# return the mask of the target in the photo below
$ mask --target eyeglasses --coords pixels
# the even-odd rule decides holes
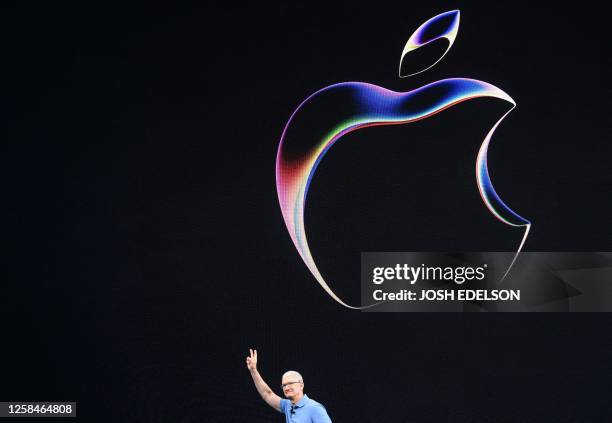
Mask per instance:
[[[300,381],[295,381],[293,382],[289,382],[281,385],[281,389],[285,389],[285,387],[286,387],[293,384],[300,383],[302,382]]]

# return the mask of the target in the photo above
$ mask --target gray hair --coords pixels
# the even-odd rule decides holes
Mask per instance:
[[[303,382],[303,379],[300,373],[296,371],[292,370],[288,370],[290,371],[285,372],[282,377],[283,379],[287,376],[288,377],[293,377],[297,378],[299,382]]]

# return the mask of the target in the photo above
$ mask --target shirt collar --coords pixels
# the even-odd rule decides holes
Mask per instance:
[[[307,395],[305,393],[304,395],[300,401],[296,404],[295,403],[295,407],[300,408],[304,406],[307,402],[309,399]]]

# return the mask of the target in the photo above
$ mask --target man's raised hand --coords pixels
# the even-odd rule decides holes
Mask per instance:
[[[248,369],[251,370],[256,370],[257,366],[257,350],[249,349],[250,353],[251,354],[247,357],[246,358],[246,364]]]

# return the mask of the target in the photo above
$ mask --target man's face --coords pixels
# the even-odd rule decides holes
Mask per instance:
[[[282,389],[285,396],[290,399],[296,396],[299,396],[303,391],[304,384],[295,376],[288,376],[283,377],[282,382]]]

